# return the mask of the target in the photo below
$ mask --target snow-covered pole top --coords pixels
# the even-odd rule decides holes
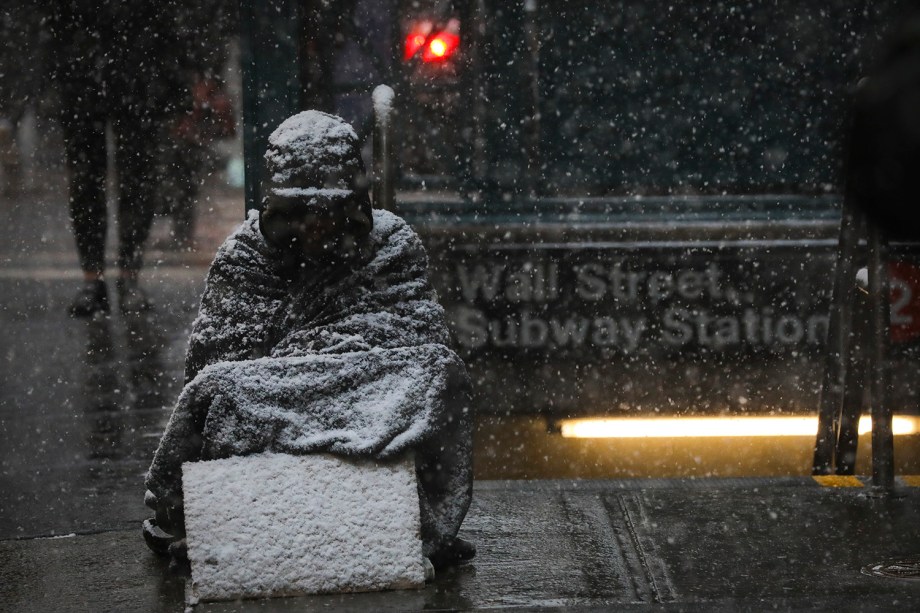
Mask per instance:
[[[373,153],[374,179],[373,194],[375,207],[386,210],[392,210],[394,203],[394,193],[395,169],[393,164],[392,143],[392,119],[394,111],[395,92],[388,85],[379,85],[374,89],[372,97],[375,116],[374,149]]]
[[[376,123],[386,126],[390,125],[390,118],[393,108],[393,103],[395,96],[393,89],[387,85],[379,85],[373,90],[372,97]]]

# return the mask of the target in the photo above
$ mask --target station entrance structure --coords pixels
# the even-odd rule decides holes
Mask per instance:
[[[432,274],[458,346],[474,378],[480,415],[540,415],[550,419],[641,415],[815,415],[820,402],[828,334],[842,200],[842,134],[848,90],[868,68],[874,51],[906,3],[842,1],[819,7],[792,2],[687,3],[658,12],[638,0],[568,2],[562,11],[545,2],[345,2],[328,9],[320,2],[242,2],[247,207],[258,207],[264,146],[268,133],[285,117],[308,106],[339,114],[371,138],[371,91],[382,82],[394,87],[398,110],[393,141],[396,175],[394,210],[415,226],[430,252]],[[894,371],[888,396],[893,413],[917,415],[918,393],[912,383],[920,374],[920,257],[910,246],[894,245],[890,253],[893,311],[888,367]],[[456,36],[456,47],[444,59],[426,60],[427,45],[443,34]]]

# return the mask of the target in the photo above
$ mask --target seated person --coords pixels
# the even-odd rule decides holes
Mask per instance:
[[[211,266],[186,358],[185,384],[146,477],[146,502],[157,514],[145,523],[144,534],[152,550],[181,557],[184,532],[181,473],[182,463],[270,451],[297,454],[325,452],[356,458],[386,459],[414,450],[419,488],[423,549],[436,568],[474,556],[473,546],[455,537],[471,500],[471,423],[468,376],[460,358],[450,349],[444,314],[427,279],[427,257],[419,238],[403,220],[390,212],[371,209],[356,133],[341,118],[309,110],[289,118],[270,136],[266,160],[271,177],[261,212],[252,211],[242,225],[224,242]]]

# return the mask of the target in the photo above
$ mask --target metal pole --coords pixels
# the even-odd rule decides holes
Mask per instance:
[[[392,131],[395,96],[394,91],[388,85],[380,85],[374,89],[372,96],[375,118],[373,157],[374,174],[373,193],[374,206],[379,209],[392,210],[394,205],[395,181],[395,170],[393,162],[392,143]]]
[[[835,461],[834,453],[840,428],[840,413],[843,401],[845,383],[852,345],[854,294],[854,262],[858,244],[861,223],[850,198],[846,198],[843,205],[827,340],[825,365],[819,404],[819,424],[814,453],[813,474],[832,474]]]
[[[871,342],[870,315],[871,304],[868,295],[863,295],[861,290],[851,287],[851,331],[845,364],[845,378],[836,437],[836,445],[834,455],[835,475],[855,475],[855,466],[858,444],[858,426],[861,415],[867,412],[865,404],[865,389],[867,380],[868,354]]]
[[[894,481],[892,415],[891,407],[888,403],[888,377],[887,362],[890,328],[889,285],[887,266],[887,242],[877,225],[869,221],[868,251],[869,289],[871,304],[871,345],[869,352],[870,391],[872,418],[872,478],[874,486],[888,488],[892,487]]]

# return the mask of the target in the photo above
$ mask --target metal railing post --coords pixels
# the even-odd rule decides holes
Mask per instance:
[[[395,167],[392,148],[392,135],[395,95],[393,89],[386,85],[379,85],[374,90],[372,95],[375,120],[374,125],[373,160],[373,193],[374,207],[386,210],[392,210],[394,204],[395,182]]]
[[[877,226],[869,221],[868,238],[868,253],[869,289],[871,304],[871,342],[868,351],[869,364],[867,369],[870,374],[870,390],[872,422],[872,481],[874,486],[888,488],[892,487],[894,482],[894,457],[891,407],[888,402],[888,376],[887,361],[890,329],[889,282],[887,266],[887,241]]]
[[[855,261],[862,221],[848,197],[844,202],[842,214],[831,303],[824,372],[819,404],[819,425],[814,452],[813,475],[832,474],[837,461],[836,454],[844,397],[844,390],[847,372],[851,365],[852,335],[853,330]]]

